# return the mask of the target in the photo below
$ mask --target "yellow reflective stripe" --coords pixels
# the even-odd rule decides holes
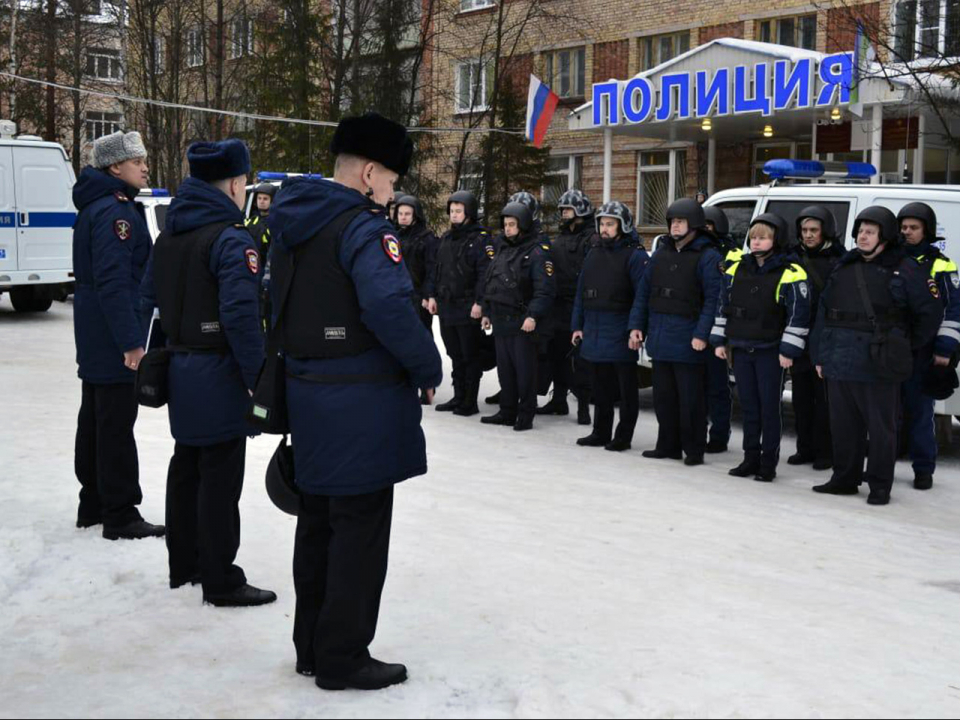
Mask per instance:
[[[743,251],[738,249],[729,250],[725,258],[726,262],[732,263],[736,263],[741,261],[743,256]]]
[[[939,258],[932,264],[931,274],[931,278],[942,272],[956,272],[958,269],[957,265],[951,260],[944,258]]]
[[[805,270],[800,266],[796,264],[790,264],[784,271],[778,284],[776,291],[776,298],[779,302],[780,296],[781,288],[784,283],[789,284],[808,280],[808,276]]]
[[[740,265],[740,261],[736,261],[726,272],[726,274],[731,276],[735,276],[736,272]]]

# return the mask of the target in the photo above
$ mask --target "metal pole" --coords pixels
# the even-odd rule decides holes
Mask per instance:
[[[612,193],[612,163],[613,141],[613,133],[612,128],[608,127],[604,129],[604,150],[603,173],[603,202],[607,203],[611,201]]]
[[[871,184],[880,184],[880,172],[882,156],[882,130],[883,114],[882,105],[878,103],[872,106],[871,131],[871,139],[870,162],[877,168],[877,172],[871,179]]]
[[[9,72],[16,75],[16,39],[18,15],[18,6],[19,0],[11,0],[10,51]],[[13,120],[16,113],[16,90],[17,84],[14,80],[11,85],[9,103],[10,119]]]
[[[708,152],[707,175],[707,193],[708,197],[713,195],[715,191],[716,169],[716,141],[714,137],[708,138]]]
[[[926,120],[925,116],[921,110],[918,114],[918,136],[917,147],[914,151],[913,174],[913,184],[923,184],[925,179],[924,176],[925,169],[924,165],[925,141]],[[909,120],[908,122],[908,141],[909,139]]]

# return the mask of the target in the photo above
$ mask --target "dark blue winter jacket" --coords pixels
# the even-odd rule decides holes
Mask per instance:
[[[571,332],[584,332],[580,353],[581,357],[589,362],[610,363],[638,362],[639,352],[629,349],[629,335],[632,328],[629,324],[630,313],[595,310],[586,310],[583,306],[583,272],[581,272],[574,304],[571,326]],[[590,253],[609,253],[626,246],[635,248],[627,265],[634,294],[638,291],[649,257],[643,246],[634,246],[631,238],[622,236],[612,245],[605,245],[601,242],[589,250],[585,263],[589,261]]]
[[[645,350],[653,361],[693,363],[705,362],[712,353],[709,348],[699,352],[694,350],[691,345],[693,338],[708,342],[715,319],[717,307],[722,286],[723,259],[715,247],[715,241],[707,236],[699,236],[686,246],[681,252],[694,252],[699,250],[701,254],[697,267],[697,276],[701,287],[703,300],[700,315],[695,318],[652,311],[649,306],[651,295],[651,272],[644,273],[630,318],[630,329],[639,329],[644,335]],[[659,253],[677,253],[672,240],[666,238],[658,247],[651,259],[651,267]]]
[[[823,377],[832,380],[876,383],[883,382],[877,373],[877,364],[871,356],[871,344],[874,332],[827,325],[827,309],[832,307],[833,293],[857,292],[855,277],[850,270],[857,262],[866,262],[856,248],[847,252],[835,267],[824,289],[811,342],[811,357],[815,364],[822,367]],[[935,338],[943,316],[943,307],[938,296],[930,286],[922,268],[899,247],[886,248],[873,262],[887,269],[890,274],[889,288],[893,306],[906,315],[910,342],[915,353],[926,346]]]
[[[283,255],[306,242],[345,211],[358,206],[369,207],[348,224],[340,241],[339,262],[354,283],[361,310],[361,320],[382,345],[356,356],[333,359],[287,359],[287,373],[294,375],[377,375],[406,374],[407,382],[352,382],[320,384],[287,376],[287,402],[294,449],[297,485],[306,493],[331,496],[369,494],[427,471],[425,440],[421,427],[421,408],[417,389],[438,387],[442,378],[442,361],[432,338],[409,299],[414,289],[403,261],[396,263],[385,249],[383,238],[397,233],[380,209],[358,192],[329,180],[296,178],[287,182],[270,217],[274,262],[289,262]]]
[[[212,244],[208,269],[218,281],[220,322],[230,347],[229,353],[175,352],[171,360],[169,373],[170,395],[168,407],[172,435],[180,443],[192,446],[207,446],[254,434],[244,419],[250,404],[250,390],[254,389],[265,356],[259,310],[259,286],[263,263],[259,261],[258,249],[252,237],[243,225],[243,214],[226,194],[212,185],[194,178],[187,178],[179,188],[166,216],[166,233],[180,234],[213,224],[231,222],[235,225],[224,230]],[[145,318],[151,315],[156,304],[155,279],[151,263],[142,286],[142,311]]]
[[[143,346],[144,333],[139,314],[139,286],[151,253],[152,244],[141,206],[134,199],[139,191],[103,171],[86,166],[73,189],[73,201],[79,213],[74,226],[73,263],[76,285],[74,300],[74,327],[79,378],[97,384],[134,383],[135,373],[124,366],[123,353]]]

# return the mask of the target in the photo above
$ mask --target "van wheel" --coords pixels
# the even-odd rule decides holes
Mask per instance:
[[[26,312],[45,312],[51,307],[53,300],[45,293],[41,292],[39,288],[33,287],[23,287],[19,288],[14,288],[10,291],[11,301],[15,311],[23,313]]]

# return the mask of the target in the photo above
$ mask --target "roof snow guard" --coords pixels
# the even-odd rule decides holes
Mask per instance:
[[[659,137],[665,132],[654,127],[659,124],[688,124],[697,128],[704,118],[751,116],[759,121],[777,115],[800,112],[807,124],[813,114],[826,108],[850,105],[854,74],[853,52],[829,54],[765,43],[724,38],[712,41],[625,81],[615,79],[593,85],[592,101],[576,109],[569,118],[570,130],[599,130],[610,127],[618,128],[618,132],[643,125],[643,136]],[[911,84],[903,80],[878,77],[880,66],[873,66],[876,71],[860,81],[860,100],[863,105],[901,103],[909,98]]]

